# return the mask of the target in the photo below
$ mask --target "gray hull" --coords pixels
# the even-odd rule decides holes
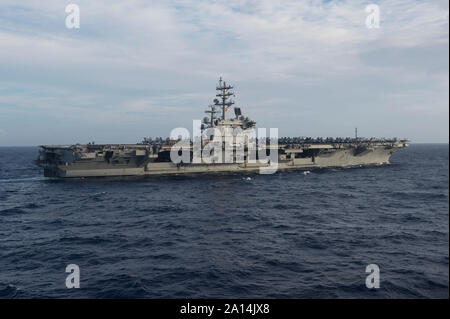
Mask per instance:
[[[155,139],[147,138],[140,144],[111,144],[97,145],[91,144],[83,145],[79,144],[68,146],[42,146],[36,164],[44,168],[44,176],[51,177],[71,178],[137,176],[239,172],[249,172],[258,171],[266,174],[280,170],[307,169],[329,167],[369,166],[387,164],[391,155],[397,150],[408,145],[408,139],[371,139],[358,138],[355,130],[355,138],[319,138],[315,139],[303,137],[290,138],[273,136],[256,138],[256,122],[243,115],[240,107],[234,107],[235,117],[231,119],[227,111],[234,104],[232,86],[221,79],[216,87],[217,97],[205,112],[209,117],[205,117],[202,124],[192,130],[200,133],[188,138],[174,140],[161,138]],[[198,153],[206,150],[204,158],[197,161]],[[182,159],[175,159],[180,151]],[[175,158],[172,162],[172,154]]]
[[[165,162],[149,161],[148,157],[144,159],[136,155],[128,157],[124,163],[111,163],[100,157],[98,153],[104,153],[101,147],[94,158],[73,160],[70,154],[74,153],[74,149],[70,148],[52,148],[50,152],[62,153],[61,158],[69,161],[64,163],[42,161],[41,165],[44,169],[44,174],[49,177],[72,178],[98,177],[143,176],[186,174],[241,172],[256,172],[270,165],[266,164],[256,163],[204,164],[185,164],[177,165],[169,161]],[[309,169],[333,167],[375,166],[387,164],[392,154],[400,148],[408,145],[404,143],[392,144],[370,145],[362,148],[351,145],[341,145],[337,148],[324,145],[309,145],[308,150],[315,149],[314,155],[296,158],[293,154],[287,159],[284,155],[279,156],[277,170]],[[283,152],[288,154],[291,149],[287,148]],[[138,145],[128,146],[131,150]],[[103,147],[113,147],[109,145]]]

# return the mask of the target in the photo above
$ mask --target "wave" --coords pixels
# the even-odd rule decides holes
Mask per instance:
[[[28,213],[24,210],[19,208],[8,208],[0,211],[0,216],[8,216],[20,214],[24,214]]]
[[[9,284],[5,286],[4,286],[0,284],[0,298],[5,299],[9,299],[17,297],[19,290],[16,286]]]
[[[49,178],[37,176],[39,177],[18,178],[2,179],[0,179],[0,183],[9,183],[24,182],[28,182],[45,181],[50,179],[47,179]]]

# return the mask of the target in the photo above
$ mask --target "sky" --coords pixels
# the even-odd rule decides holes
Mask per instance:
[[[175,127],[185,127],[192,131],[192,120],[205,117],[204,111],[216,96],[215,87],[220,76],[234,85],[237,105],[262,128],[278,127],[279,136],[345,137],[354,135],[354,128],[358,127],[359,137],[408,137],[414,142],[449,142],[449,2],[445,0],[422,1],[404,0],[360,1],[278,0],[164,0],[159,1],[117,0],[0,0],[0,146],[26,146],[47,144],[100,143],[136,143],[145,137],[168,136]],[[66,28],[66,5],[76,3],[80,10],[80,28]],[[378,4],[380,15],[379,28],[367,28],[368,4]]]

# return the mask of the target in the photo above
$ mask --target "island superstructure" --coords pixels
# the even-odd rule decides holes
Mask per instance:
[[[35,163],[44,169],[44,177],[69,178],[133,176],[239,172],[250,172],[260,170],[274,163],[257,160],[261,149],[276,153],[277,170],[309,169],[331,167],[374,166],[388,164],[392,154],[398,150],[408,146],[409,139],[361,138],[356,136],[352,138],[326,138],[288,137],[278,138],[274,147],[270,138],[246,138],[238,143],[233,139],[226,146],[224,142],[222,148],[234,148],[232,162],[216,158],[212,161],[195,160],[195,148],[196,142],[203,148],[215,138],[204,134],[212,129],[220,134],[221,140],[227,141],[227,132],[239,130],[246,132],[256,127],[256,122],[243,115],[241,107],[234,107],[234,117],[230,117],[229,112],[234,102],[233,86],[220,79],[216,89],[217,93],[213,103],[205,111],[207,115],[203,120],[201,126],[201,141],[195,141],[195,137],[184,143],[182,149],[190,154],[188,161],[174,162],[171,158],[171,151],[180,140],[146,138],[139,144],[78,144],[65,146],[57,145],[42,145]],[[244,155],[237,158],[237,147]],[[252,157],[252,150],[255,150],[256,162]]]

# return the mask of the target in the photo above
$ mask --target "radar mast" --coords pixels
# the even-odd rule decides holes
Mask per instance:
[[[215,125],[215,114],[217,113],[216,106],[216,105],[212,104],[214,105],[209,105],[210,110],[206,110],[205,113],[210,114],[210,123],[209,123],[211,127],[214,127]]]
[[[232,92],[233,86],[229,85],[227,85],[225,81],[222,80],[222,77],[220,77],[219,81],[219,85],[215,89],[219,92],[215,95],[221,99],[221,101],[217,99],[214,100],[215,105],[221,107],[222,111],[222,118],[225,122],[227,119],[227,112],[229,107],[235,103],[235,102],[231,100],[230,96],[234,96],[234,92]]]

